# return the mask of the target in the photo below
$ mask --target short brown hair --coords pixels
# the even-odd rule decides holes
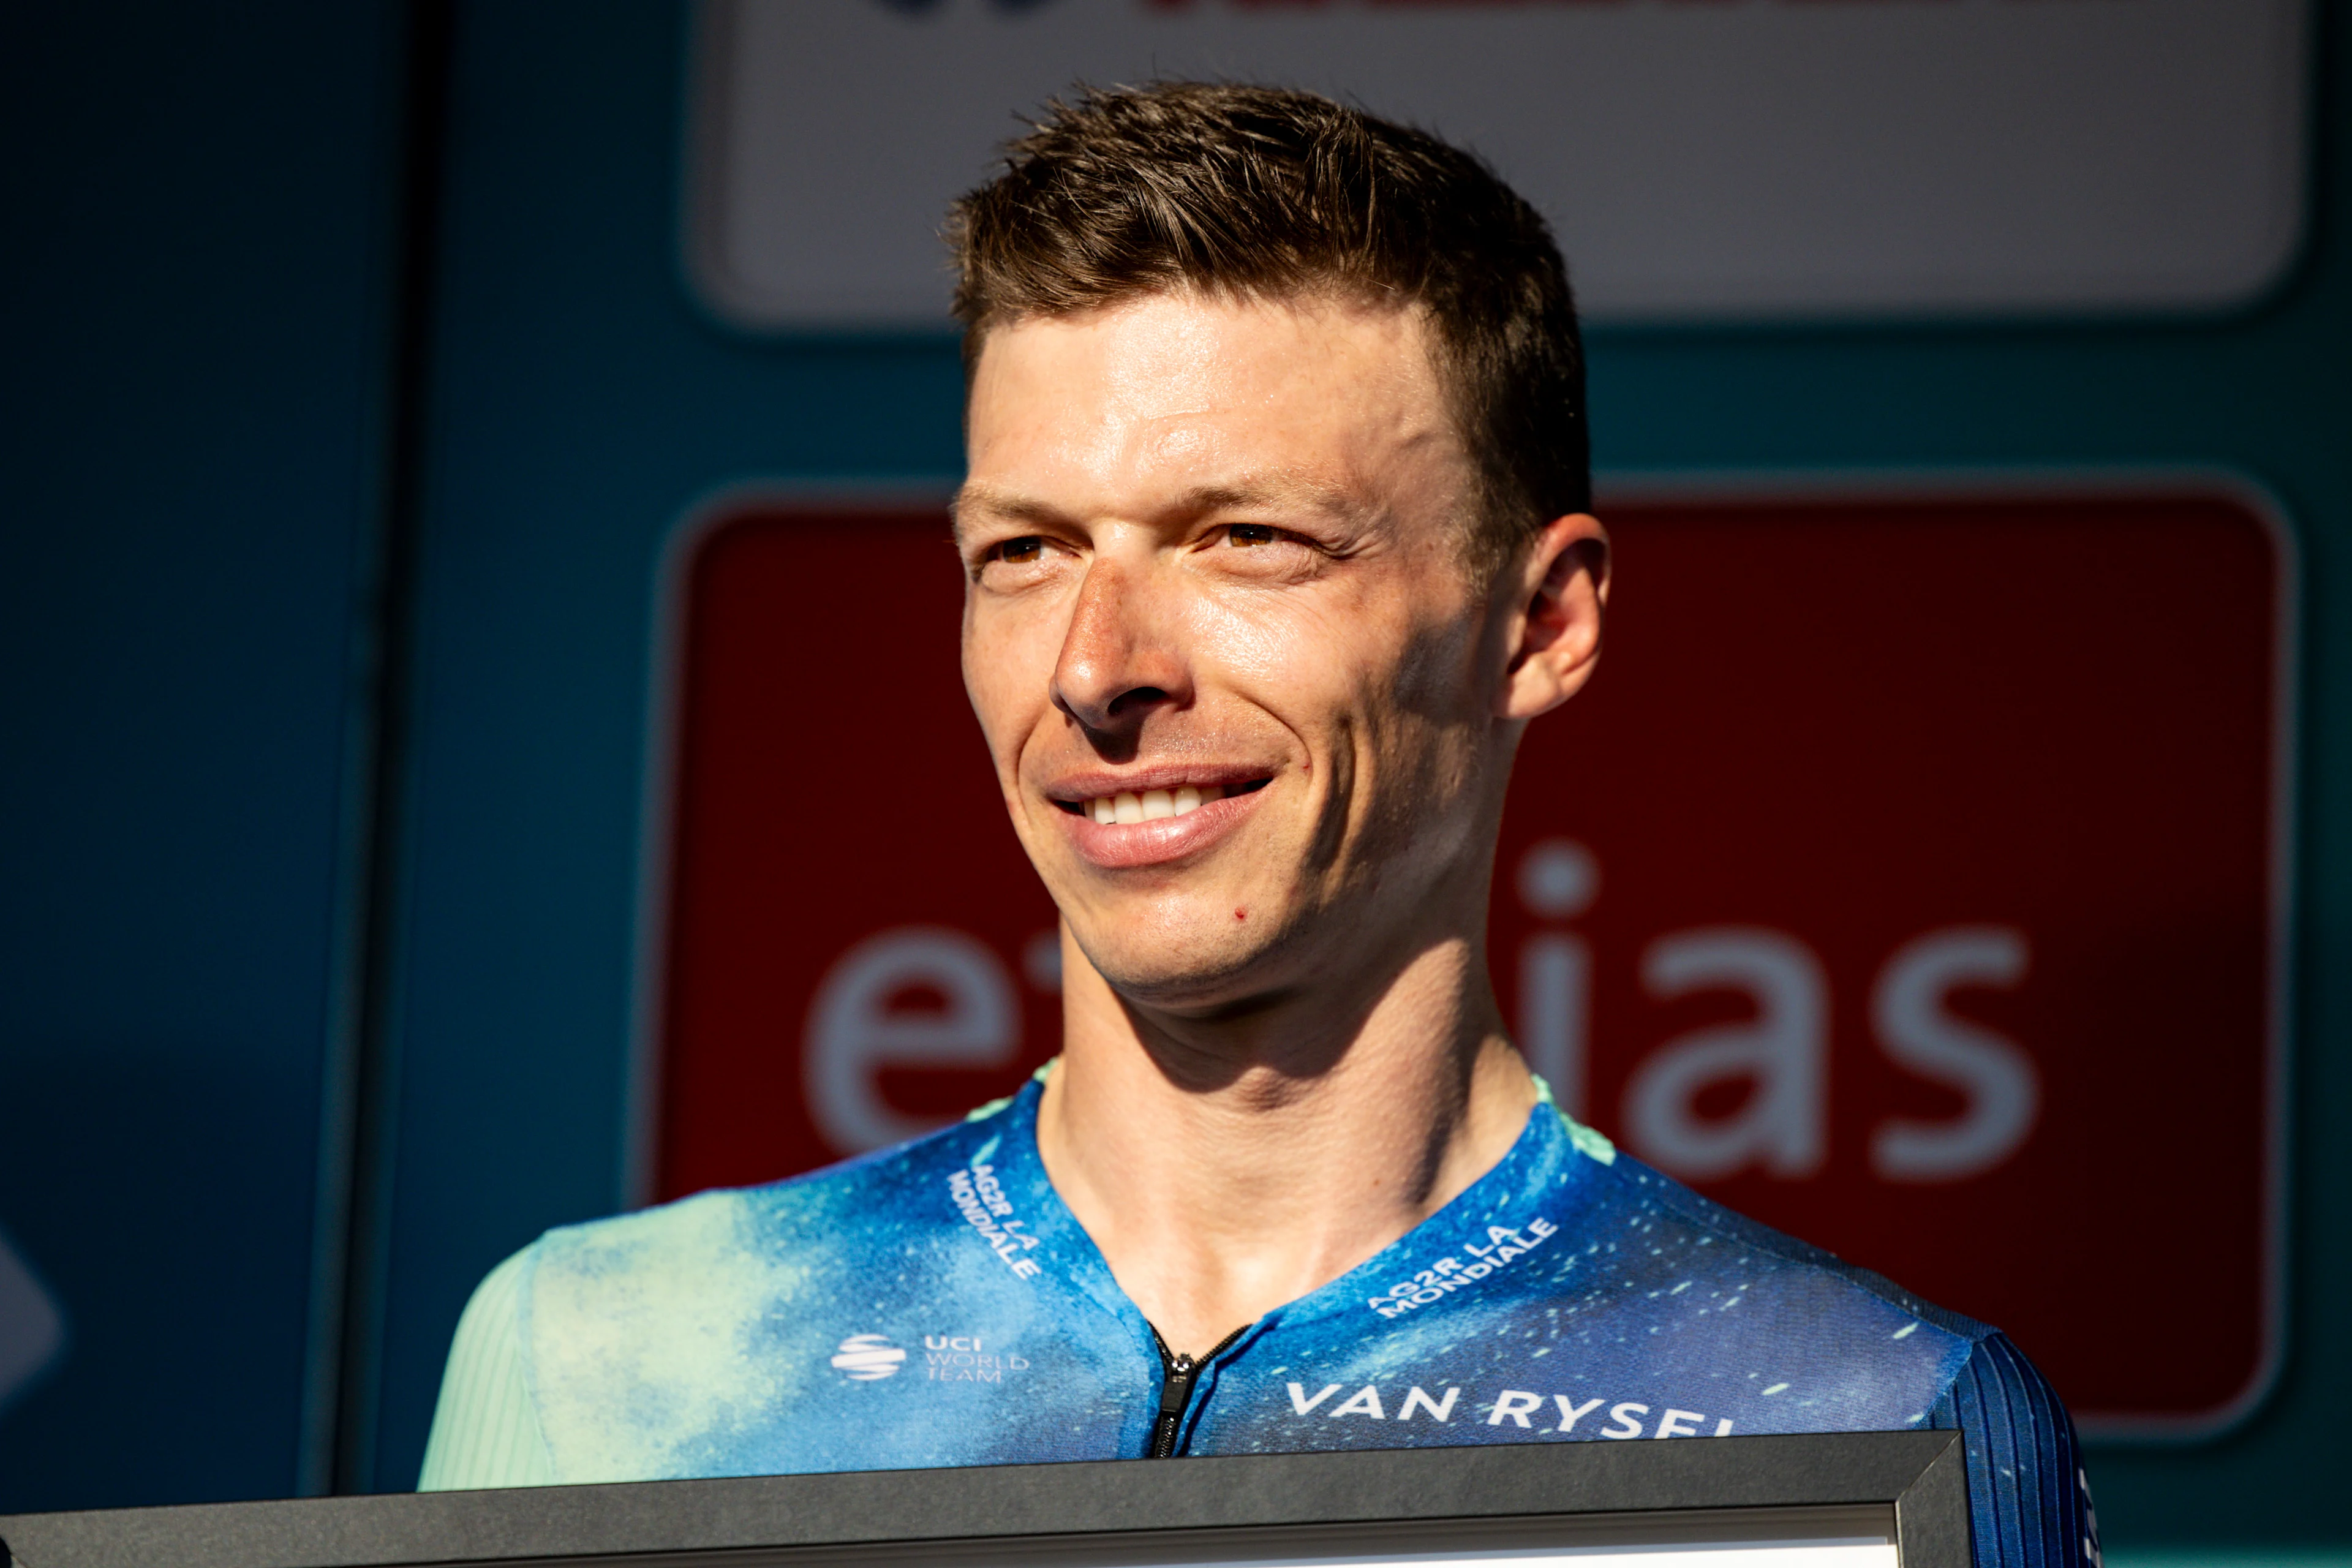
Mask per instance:
[[[1426,310],[1441,376],[1484,490],[1475,555],[1491,566],[1510,559],[1550,518],[1590,509],[1590,447],[1580,344],[1565,264],[1543,218],[1471,153],[1318,95],[1273,88],[1174,81],[1112,90],[1082,89],[1008,145],[1002,173],[953,204],[946,231],[959,273],[953,310],[964,328],[968,375],[988,329],[1026,317],[1072,314],[1141,295],[1190,289],[1223,297],[1281,298],[1329,291]]]

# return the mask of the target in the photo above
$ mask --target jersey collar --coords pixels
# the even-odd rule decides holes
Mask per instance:
[[[1575,1233],[1574,1214],[1589,1198],[1603,1165],[1572,1136],[1570,1126],[1546,1095],[1533,1108],[1517,1139],[1499,1161],[1450,1202],[1366,1262],[1318,1289],[1265,1314],[1225,1352],[1229,1356],[1273,1330],[1349,1313],[1363,1315],[1369,1329],[1385,1321],[1420,1319],[1481,1294],[1485,1282],[1540,1252],[1566,1252]],[[969,1159],[974,1169],[984,1167],[1024,1215],[1039,1268],[1056,1272],[1123,1323],[1144,1352],[1155,1354],[1149,1324],[1118,1284],[1101,1253],[1055,1190],[1037,1150],[1036,1118],[1043,1083],[1033,1079],[999,1111],[971,1125],[981,1137]]]

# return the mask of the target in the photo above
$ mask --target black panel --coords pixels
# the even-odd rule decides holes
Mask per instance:
[[[306,1500],[0,1518],[0,1531],[24,1568],[374,1568],[422,1564],[703,1562],[822,1563],[1056,1562],[1076,1568],[1256,1556],[1387,1552],[1521,1546],[1899,1535],[1905,1568],[1969,1568],[1969,1529],[1958,1434],[1925,1432],[1471,1447],[821,1475]]]

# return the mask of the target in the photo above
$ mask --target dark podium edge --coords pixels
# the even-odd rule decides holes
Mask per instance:
[[[21,1568],[82,1568],[152,1563],[182,1568],[353,1568],[602,1559],[938,1543],[1316,1526],[1705,1513],[1730,1510],[1892,1506],[1902,1568],[1971,1568],[1971,1539],[1961,1434],[1937,1431],[1687,1439],[1670,1442],[1528,1444],[802,1475],[202,1504],[0,1517],[0,1543]]]

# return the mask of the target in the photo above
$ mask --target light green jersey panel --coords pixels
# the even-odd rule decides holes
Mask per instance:
[[[419,1490],[475,1489],[553,1485],[552,1459],[540,1426],[526,1380],[520,1339],[520,1299],[536,1243],[503,1261],[478,1287],[462,1315],[454,1338],[422,1467]]]
[[[1612,1165],[1617,1156],[1613,1144],[1604,1134],[1574,1120],[1558,1102],[1550,1086],[1540,1075],[1530,1072],[1538,1103],[1551,1106],[1559,1117],[1574,1147],[1582,1154],[1604,1165]]]

